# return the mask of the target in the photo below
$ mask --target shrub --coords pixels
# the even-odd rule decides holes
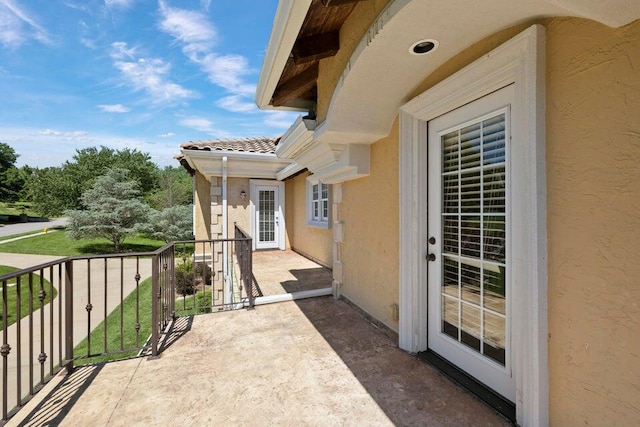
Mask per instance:
[[[210,285],[213,275],[211,267],[205,262],[199,262],[195,263],[195,272],[194,270],[194,262],[190,259],[184,261],[176,266],[175,275],[175,279],[176,293],[183,296],[196,294],[195,293],[197,285],[201,287]]]

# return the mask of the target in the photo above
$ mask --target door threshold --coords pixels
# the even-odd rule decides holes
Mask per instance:
[[[440,371],[448,377],[454,382],[468,391],[516,425],[516,411],[515,404],[478,381],[431,350],[428,350],[417,354],[419,358],[428,363]]]

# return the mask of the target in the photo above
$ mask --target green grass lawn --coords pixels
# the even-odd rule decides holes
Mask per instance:
[[[7,307],[8,325],[15,323],[17,319],[17,291],[16,280],[7,281]],[[20,307],[21,313],[21,318],[25,317],[29,315],[29,276],[25,275],[21,277],[20,291],[21,299]],[[38,295],[40,288],[41,279],[39,275],[33,275],[33,294],[32,298],[34,311],[40,308],[40,302]],[[42,278],[45,294],[44,304],[46,304],[56,297],[57,291],[53,288],[53,295],[50,295],[51,291],[50,282]],[[0,276],[19,270],[17,268],[0,265]],[[2,309],[4,309],[0,303],[0,329],[4,326]]]
[[[45,234],[0,245],[0,252],[62,256],[74,256],[104,254],[108,254],[114,252],[112,243],[105,239],[84,239],[75,241],[69,239],[64,231],[56,231],[56,232]],[[132,237],[126,239],[122,246],[123,252],[148,252],[156,250],[165,244],[165,242],[141,237]]]
[[[148,278],[139,284],[139,318],[140,328],[137,343],[135,330],[136,318],[136,291],[134,290],[126,297],[122,305],[117,306],[106,318],[107,336],[107,352],[114,354],[87,357],[88,355],[104,353],[104,339],[105,323],[104,319],[90,334],[91,347],[89,350],[89,341],[86,337],[74,350],[74,357],[79,358],[76,363],[79,365],[99,363],[112,360],[116,360],[135,356],[151,333],[151,295],[152,279]],[[122,344],[120,340],[120,324],[123,325]],[[122,349],[130,349],[135,347],[136,350],[121,352]],[[123,322],[121,324],[121,307],[122,311]]]
[[[34,217],[40,217],[37,213],[31,209],[31,203],[21,202],[0,202],[0,215],[19,215],[23,213],[29,216]]]
[[[180,297],[176,299],[175,307],[177,316],[184,316],[211,313],[211,290],[206,290],[204,291],[199,291],[197,294],[185,297],[186,298]]]
[[[8,240],[11,239],[24,236],[35,234],[42,232],[42,230],[36,230],[38,231],[33,231],[16,234],[12,235],[4,236],[0,236],[0,241]],[[1,249],[0,251],[1,253]]]

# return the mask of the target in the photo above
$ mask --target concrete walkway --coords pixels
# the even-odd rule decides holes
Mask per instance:
[[[52,230],[47,230],[47,232],[44,232],[44,231],[26,235],[24,235],[12,238],[1,240],[0,241],[0,245],[13,242],[38,236],[59,231],[59,230],[54,229]]]
[[[174,332],[177,338],[156,360],[136,359],[80,369],[66,379],[29,413],[22,426],[42,425],[157,426],[175,425],[186,426],[228,425],[239,426],[393,426],[509,426],[507,421],[416,357],[399,350],[393,342],[347,305],[330,297],[312,299],[261,306],[255,309],[204,315],[180,319]],[[12,419],[8,425],[17,425],[19,419]]]
[[[65,312],[64,298],[60,300],[63,293],[63,287],[59,280],[60,274],[59,266],[42,271],[48,281],[53,276],[52,284],[59,294],[52,303],[47,304],[42,311],[36,309],[31,320],[28,316],[8,327],[8,344],[12,347],[8,359],[8,407],[12,409],[17,403],[18,372],[20,372],[21,396],[27,395],[29,388],[30,363],[34,365],[33,374],[36,381],[40,376],[40,365],[37,359],[43,343],[47,359],[44,372],[48,372],[52,358],[56,366],[60,361],[60,331],[64,331],[64,317],[60,322],[60,314]],[[91,329],[95,328],[114,308],[120,304],[121,298],[126,297],[135,287],[134,277],[139,268],[141,281],[151,275],[151,259],[141,259],[138,267],[135,259],[125,259],[121,266],[119,260],[109,260],[106,265],[104,260],[96,259],[89,264],[86,260],[74,261],[73,266],[74,273],[73,304],[74,317],[73,344],[77,346],[87,335],[89,326],[86,306],[90,301],[93,306],[91,317]],[[0,253],[0,264],[20,268],[29,268],[62,258],[53,256]],[[33,322],[33,342],[29,342],[30,321]],[[88,277],[91,277],[91,300],[89,296]],[[21,332],[20,346],[18,346],[18,325]],[[121,267],[124,280],[121,287]],[[18,364],[18,350],[22,355]],[[36,295],[40,288],[33,290]],[[148,337],[140,337],[143,342]],[[29,349],[32,344],[33,352]],[[49,294],[49,289],[44,289]]]

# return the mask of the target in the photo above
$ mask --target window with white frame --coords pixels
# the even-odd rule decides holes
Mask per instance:
[[[329,204],[329,185],[316,180],[307,180],[307,225],[325,228],[329,227],[329,213],[330,209]]]

